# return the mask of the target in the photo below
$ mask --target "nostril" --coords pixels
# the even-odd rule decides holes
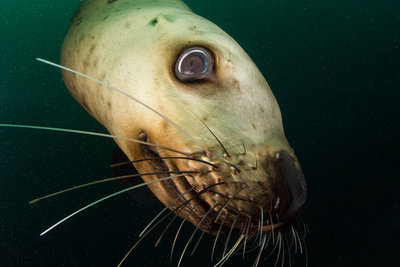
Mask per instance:
[[[280,219],[286,219],[295,216],[305,202],[307,194],[307,190],[303,173],[295,157],[285,150],[281,150],[279,153],[279,158],[277,163],[277,167],[279,168],[282,178],[287,185],[289,191],[291,196],[291,203],[284,214],[282,215]]]

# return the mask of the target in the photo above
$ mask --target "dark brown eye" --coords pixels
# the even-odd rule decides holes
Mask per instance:
[[[200,47],[193,47],[183,51],[179,57],[176,63],[175,69],[175,73],[179,80],[184,81],[193,81],[205,79],[212,73],[214,62],[211,52],[204,48]]]

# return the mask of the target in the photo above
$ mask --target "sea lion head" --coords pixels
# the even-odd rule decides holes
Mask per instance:
[[[112,4],[98,3],[83,5],[75,16],[63,47],[62,64],[108,83],[121,90],[124,94],[109,89],[92,81],[64,71],[63,75],[67,87],[84,108],[108,129],[113,135],[135,139],[158,145],[154,146],[120,139],[115,140],[130,160],[149,159],[133,163],[139,173],[166,172],[171,174],[143,175],[144,181],[150,181],[185,171],[196,172],[154,183],[148,186],[159,199],[179,216],[191,222],[200,229],[213,234],[226,232],[230,229],[247,229],[249,234],[266,233],[282,227],[295,219],[306,198],[306,185],[299,163],[284,134],[279,106],[265,79],[253,62],[240,46],[232,38],[213,23],[193,13],[181,1],[167,1],[150,6],[146,1],[118,1]]]

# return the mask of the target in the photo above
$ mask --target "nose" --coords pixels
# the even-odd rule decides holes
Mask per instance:
[[[291,198],[291,202],[288,207],[286,211],[279,219],[284,220],[295,216],[298,212],[303,204],[305,203],[307,194],[307,190],[303,173],[297,160],[294,155],[291,155],[288,151],[284,150],[280,150],[277,165],[280,171],[282,179],[286,184],[290,193]]]

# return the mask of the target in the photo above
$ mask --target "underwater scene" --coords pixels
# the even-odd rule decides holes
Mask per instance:
[[[280,108],[285,135],[299,162],[307,185],[307,200],[302,206],[296,226],[297,232],[278,242],[273,234],[259,254],[261,240],[258,236],[248,241],[247,248],[241,247],[224,257],[241,237],[234,233],[230,241],[221,236],[214,251],[215,236],[201,233],[189,222],[182,225],[179,217],[172,223],[173,216],[168,217],[150,232],[127,257],[122,266],[226,266],[286,266],[334,267],[341,266],[395,266],[399,265],[400,209],[399,193],[400,181],[399,165],[400,137],[400,1],[366,0],[340,1],[336,0],[318,1],[314,0],[294,1],[184,0],[193,12],[213,22],[235,39],[257,66],[271,88]],[[27,0],[0,0],[0,61],[0,266],[117,266],[139,238],[141,232],[165,206],[144,189],[119,195],[96,204],[64,222],[42,236],[42,232],[70,214],[95,201],[126,188],[127,184],[117,181],[98,184],[68,192],[29,205],[31,200],[65,189],[117,175],[110,166],[115,160],[115,143],[111,138],[63,132],[13,127],[9,125],[28,125],[107,133],[106,129],[74,100],[64,84],[60,69],[36,60],[40,58],[59,64],[61,47],[72,18],[81,1]],[[192,243],[185,247],[194,232]]]

